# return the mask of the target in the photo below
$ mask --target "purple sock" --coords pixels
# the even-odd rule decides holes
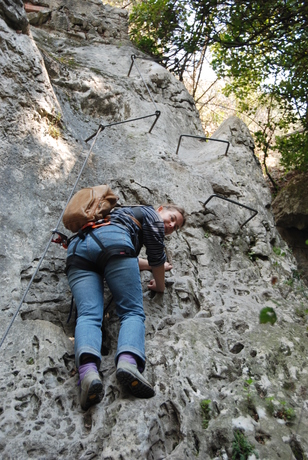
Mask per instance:
[[[136,360],[132,354],[128,353],[121,353],[118,360],[119,362],[121,361],[125,361],[131,364],[135,365],[137,364]]]
[[[92,362],[88,362],[90,363],[84,364],[79,366],[78,370],[80,378],[79,379],[78,384],[79,386],[81,382],[85,376],[87,372],[91,371],[98,372],[96,364]]]
[[[144,369],[144,366],[137,363],[137,361],[132,353],[121,353],[119,356],[118,362],[123,361],[125,361],[131,364],[136,365],[137,365],[137,368],[140,373],[143,373]]]

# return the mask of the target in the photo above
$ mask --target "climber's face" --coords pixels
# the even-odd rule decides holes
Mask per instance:
[[[183,224],[183,218],[182,214],[178,211],[174,209],[167,209],[162,206],[160,206],[157,210],[164,223],[165,233],[165,235],[170,235],[172,232],[181,228]]]

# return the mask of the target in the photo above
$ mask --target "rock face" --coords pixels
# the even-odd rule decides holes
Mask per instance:
[[[308,230],[308,193],[307,174],[302,174],[304,175],[297,176],[282,190],[273,202],[273,209],[275,213],[276,221],[277,226],[288,228],[294,227],[300,230]]]
[[[207,143],[191,136],[204,136],[194,102],[183,86],[164,69],[134,49],[127,36],[126,15],[97,1],[69,2],[58,0],[35,4],[50,9],[49,18],[38,27],[32,26],[30,35],[18,34],[4,15],[0,18],[1,120],[1,260],[2,274],[0,331],[3,336],[11,324],[1,348],[0,454],[2,459],[36,458],[48,459],[97,458],[106,460],[211,459],[232,459],[234,432],[240,430],[262,460],[306,459],[308,452],[307,289],[299,278],[295,260],[276,228],[271,209],[271,197],[254,154],[254,145],[247,128],[237,117],[227,120]],[[155,384],[156,396],[149,400],[136,400],[118,385],[115,377],[114,356],[119,326],[112,303],[104,323],[103,359],[100,370],[104,387],[104,397],[100,404],[84,412],[80,408],[73,349],[74,321],[66,322],[70,307],[70,294],[64,271],[66,250],[49,242],[52,229],[63,231],[60,216],[82,170],[77,187],[108,183],[125,204],[175,202],[185,207],[189,215],[186,229],[166,241],[168,257],[174,268],[167,274],[165,295],[153,294],[146,289],[151,273],[142,273],[146,318],[147,377]],[[276,324],[259,324],[259,313],[265,307],[273,308],[277,316]],[[104,128],[94,141],[85,142],[101,124]],[[65,26],[64,16],[79,29]],[[112,300],[106,288],[106,305]],[[137,57],[132,67],[132,54]],[[25,302],[19,304],[26,291]]]
[[[15,0],[14,2],[11,0],[0,0],[0,16],[4,18],[9,25],[14,29],[20,31],[24,33],[29,33],[29,23],[24,7],[22,0]]]
[[[273,211],[277,227],[280,233],[290,246],[297,261],[299,270],[303,273],[303,277],[308,283],[308,247],[306,243],[308,240],[308,190],[307,173],[303,173],[293,178],[284,189],[282,189],[273,202]]]

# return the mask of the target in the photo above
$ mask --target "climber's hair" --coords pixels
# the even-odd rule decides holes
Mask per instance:
[[[165,209],[173,211],[172,210],[178,211],[182,216],[183,218],[183,223],[181,227],[182,228],[183,228],[186,222],[187,215],[185,209],[172,203],[166,203],[160,205]]]

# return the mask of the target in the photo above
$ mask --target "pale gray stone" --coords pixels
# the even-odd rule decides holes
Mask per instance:
[[[185,207],[188,213],[186,229],[166,239],[168,258],[174,269],[166,274],[166,292],[154,295],[146,289],[151,272],[142,272],[146,324],[147,378],[155,385],[156,396],[149,400],[136,400],[116,382],[114,359],[119,325],[112,302],[104,323],[103,359],[100,368],[104,389],[103,402],[84,413],[79,406],[78,378],[74,363],[74,319],[67,325],[71,297],[65,274],[65,250],[57,245],[50,245],[16,318],[1,347],[0,457],[4,459],[35,458],[53,459],[96,458],[107,460],[210,459],[232,459],[233,430],[241,429],[262,459],[287,460],[308,455],[307,358],[307,288],[296,274],[297,263],[287,245],[278,233],[271,208],[271,196],[254,153],[253,141],[245,124],[235,117],[225,121],[212,138],[230,142],[227,156],[225,143],[184,138],[176,154],[180,134],[203,135],[200,121],[193,101],[182,84],[160,66],[135,49],[127,37],[127,13],[110,7],[97,0],[69,3],[69,14],[64,14],[62,0],[45,0],[44,5],[52,11],[51,26],[31,27],[31,36],[19,35],[0,18],[1,119],[0,252],[2,273],[0,334],[5,333],[63,211],[93,140],[85,143],[101,124],[106,128],[99,134],[77,188],[108,182],[118,195],[122,204],[157,204],[173,201]],[[85,40],[84,21],[96,28],[100,18],[108,29],[108,35]],[[263,307],[272,307],[278,316],[275,325],[259,323],[259,314]],[[208,198],[217,194],[257,210],[258,214],[242,228],[252,212],[215,196],[205,205]],[[202,400],[209,400],[210,418],[206,429],[200,406]],[[162,112],[150,134],[155,116],[139,120],[135,118],[156,114],[156,110]],[[132,54],[139,56],[129,76]],[[106,287],[106,306],[112,298]],[[148,85],[153,101],[148,94],[144,82]],[[125,120],[129,123],[108,126]]]
[[[31,25],[36,26],[40,26],[46,22],[47,22],[51,15],[51,11],[47,9],[41,11],[28,13],[27,16],[29,21]]]

